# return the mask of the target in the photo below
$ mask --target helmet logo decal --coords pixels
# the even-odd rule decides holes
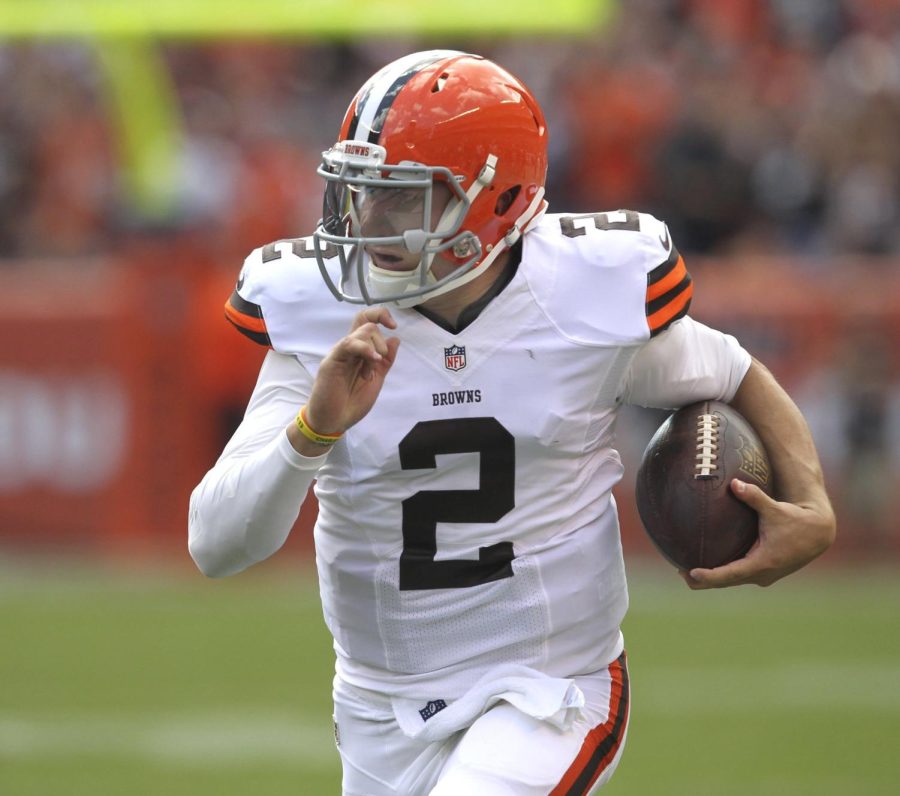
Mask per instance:
[[[444,349],[444,360],[445,368],[452,371],[458,371],[466,367],[466,351],[465,346],[453,345]]]

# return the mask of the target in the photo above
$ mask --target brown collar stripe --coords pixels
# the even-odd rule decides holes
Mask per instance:
[[[244,299],[235,290],[224,306],[225,316],[240,332],[258,344],[271,347],[271,342],[260,306]]]
[[[629,683],[625,653],[609,666],[612,681],[609,711],[609,716],[606,722],[593,728],[587,735],[579,753],[557,786],[551,792],[550,796],[585,796],[603,772],[614,759],[621,745],[628,722],[629,704]]]

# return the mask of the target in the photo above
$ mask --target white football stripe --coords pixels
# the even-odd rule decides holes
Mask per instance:
[[[355,110],[359,118],[353,140],[367,141],[377,112],[386,94],[400,77],[408,71],[434,62],[442,58],[461,55],[461,52],[446,50],[431,50],[433,51],[412,53],[387,65],[369,79],[360,92],[362,106]]]
[[[89,714],[38,718],[12,714],[0,714],[0,758],[24,758],[78,755],[145,759],[173,763],[200,764],[243,763],[256,760],[288,761],[307,766],[338,767],[339,761],[334,744],[332,730],[327,721],[309,722],[283,715],[246,715],[237,713],[191,716],[116,716]]]

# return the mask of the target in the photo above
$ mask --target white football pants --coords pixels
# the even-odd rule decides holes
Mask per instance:
[[[383,696],[335,681],[335,733],[343,765],[343,796],[584,796],[594,793],[613,776],[625,743],[629,713],[629,686],[624,654],[608,667],[594,674],[572,678],[585,695],[586,707],[567,731],[524,714],[507,702],[499,702],[476,719],[468,728],[435,743],[410,738],[400,730],[388,700]]]

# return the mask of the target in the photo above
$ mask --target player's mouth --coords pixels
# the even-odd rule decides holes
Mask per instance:
[[[391,271],[409,271],[416,267],[418,260],[411,262],[408,257],[404,257],[388,251],[382,251],[367,249],[367,253],[375,266],[381,269]]]

